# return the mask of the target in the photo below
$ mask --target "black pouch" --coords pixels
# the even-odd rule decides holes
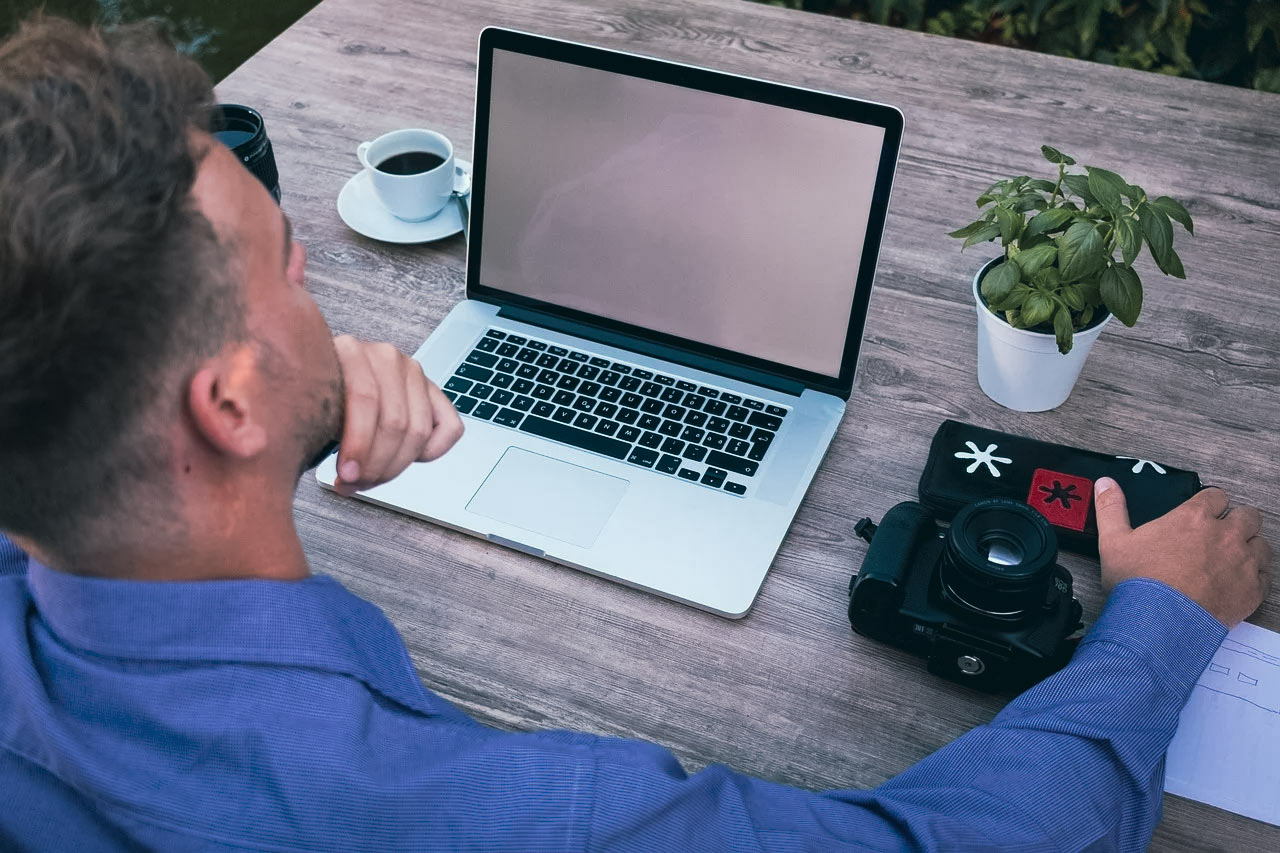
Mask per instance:
[[[935,434],[919,486],[919,501],[937,516],[947,521],[962,507],[981,498],[1002,497],[1024,501],[1041,512],[1053,525],[1061,549],[1093,557],[1098,554],[1096,517],[1093,504],[1093,483],[1105,475],[1116,480],[1125,493],[1131,524],[1136,527],[1162,515],[1187,500],[1203,487],[1197,473],[1130,456],[1116,456],[1050,443],[946,419]]]

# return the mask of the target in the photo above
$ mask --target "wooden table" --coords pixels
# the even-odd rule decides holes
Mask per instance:
[[[346,229],[335,210],[336,195],[357,166],[356,144],[399,126],[430,126],[449,134],[465,157],[471,151],[477,38],[484,25],[507,26],[887,102],[905,111],[906,132],[858,374],[848,413],[750,615],[735,623],[321,490],[308,475],[298,491],[297,519],[312,565],[383,608],[402,633],[425,683],[489,724],[516,729],[562,727],[653,740],[673,749],[692,770],[712,761],[804,787],[874,786],[996,713],[1004,702],[928,676],[919,660],[853,635],[845,618],[847,582],[866,549],[852,534],[853,521],[912,497],[933,430],[947,417],[1188,467],[1263,511],[1271,543],[1280,544],[1276,425],[1280,420],[1280,296],[1274,271],[1280,255],[1280,98],[1272,95],[928,36],[733,0],[429,0],[327,0],[220,84],[219,97],[261,109],[279,160],[284,206],[310,253],[310,284],[334,331],[388,341],[411,353],[464,292],[464,243],[460,236],[433,245],[400,247],[376,243]],[[1042,142],[1186,203],[1198,225],[1196,238],[1177,237],[1189,280],[1166,279],[1145,262],[1146,304],[1137,328],[1111,327],[1096,346],[1072,398],[1050,414],[1015,414],[992,403],[977,388],[971,276],[992,249],[985,245],[963,253],[944,233],[972,219],[974,197],[996,177],[1043,173]],[[1154,849],[1280,850],[1280,829],[1170,796]],[[1095,563],[1064,555],[1091,623],[1102,602]],[[1280,589],[1252,620],[1280,630]]]

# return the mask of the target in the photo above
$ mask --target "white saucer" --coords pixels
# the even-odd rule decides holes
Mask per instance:
[[[344,185],[337,198],[337,208],[341,218],[351,229],[369,238],[386,242],[408,244],[429,242],[446,238],[463,231],[464,226],[462,206],[452,200],[438,213],[430,219],[418,222],[407,222],[392,215],[379,200],[372,185],[371,177],[367,170],[361,170]],[[472,163],[457,157],[454,162],[469,174]],[[469,210],[469,192],[460,199]]]

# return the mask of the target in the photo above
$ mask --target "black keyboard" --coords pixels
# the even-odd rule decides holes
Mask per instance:
[[[542,341],[489,328],[442,388],[461,414],[546,438],[736,495],[745,495],[789,410],[781,406]]]

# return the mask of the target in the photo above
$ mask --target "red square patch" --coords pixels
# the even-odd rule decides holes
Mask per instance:
[[[1093,483],[1090,479],[1040,468],[1035,470],[1026,502],[1039,510],[1053,525],[1080,532],[1084,531],[1091,507]]]

